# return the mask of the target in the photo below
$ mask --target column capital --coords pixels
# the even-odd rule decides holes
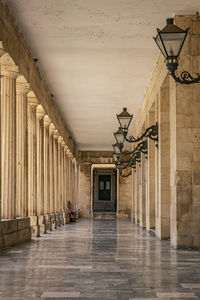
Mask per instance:
[[[64,150],[64,148],[66,144],[65,145],[64,138],[61,144],[61,145],[63,148]]]
[[[0,41],[0,58],[4,53],[5,55],[6,51],[4,49],[2,41]]]
[[[59,133],[57,129],[55,130],[54,131],[54,139],[58,139],[59,135]]]
[[[36,96],[32,90],[28,92],[27,97],[28,104],[32,105],[33,106],[38,106],[38,102],[39,102]]]
[[[64,150],[66,153],[67,154],[68,149],[69,149],[67,145],[65,143]]]
[[[18,76],[16,82],[16,90],[17,94],[20,93],[22,93],[27,94],[30,90],[30,84],[25,80],[24,76],[20,75],[22,76]]]
[[[61,144],[62,144],[63,140],[62,136],[59,136],[58,139],[58,143]]]
[[[45,111],[43,107],[41,106],[43,105],[38,105],[36,109],[36,116],[38,119],[42,119],[45,115]]]
[[[52,133],[54,133],[56,127],[55,126],[53,123],[50,123],[49,127],[49,131]]]
[[[51,120],[48,115],[45,115],[44,118],[44,124],[46,127],[50,126],[51,122]]]
[[[1,71],[1,75],[10,77],[17,78],[19,75],[19,70],[17,66],[14,62],[12,58],[11,58],[7,52],[0,57]]]

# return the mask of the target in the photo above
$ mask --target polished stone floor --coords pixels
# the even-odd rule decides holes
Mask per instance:
[[[73,223],[35,239],[30,242],[0,251],[0,299],[18,300],[27,299],[96,299],[103,300],[109,299],[150,300],[200,299],[200,251],[177,250],[170,247],[168,241],[160,241],[129,221],[103,220],[86,220],[82,219],[77,223]]]

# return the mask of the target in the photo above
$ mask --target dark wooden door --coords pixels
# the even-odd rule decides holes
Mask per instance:
[[[99,200],[106,201],[110,201],[111,199],[111,175],[99,175]]]
[[[93,188],[94,192],[93,197],[93,208],[94,212],[115,212],[116,210],[116,170],[114,169],[94,169],[93,175],[94,179],[94,184]]]

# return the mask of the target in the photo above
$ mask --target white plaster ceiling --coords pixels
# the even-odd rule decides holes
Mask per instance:
[[[38,66],[42,72],[67,125],[80,150],[111,150],[111,145],[113,141],[113,133],[118,127],[115,114],[120,113],[123,107],[128,107],[129,112],[137,115],[158,54],[158,50],[152,38],[156,32],[156,27],[162,29],[165,25],[166,18],[176,14],[195,14],[200,9],[200,0],[73,0],[4,0],[11,9],[13,15],[34,56],[39,59]]]

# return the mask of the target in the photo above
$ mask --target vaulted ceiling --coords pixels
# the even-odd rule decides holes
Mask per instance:
[[[50,89],[67,125],[73,136],[80,150],[111,150],[111,145],[113,141],[113,133],[117,128],[116,113],[120,113],[123,107],[128,107],[129,112],[137,115],[158,54],[158,50],[152,38],[155,34],[157,27],[162,29],[165,25],[165,19],[175,14],[195,14],[200,8],[200,0],[76,0],[4,0],[8,5],[34,57],[39,58],[38,65]]]

